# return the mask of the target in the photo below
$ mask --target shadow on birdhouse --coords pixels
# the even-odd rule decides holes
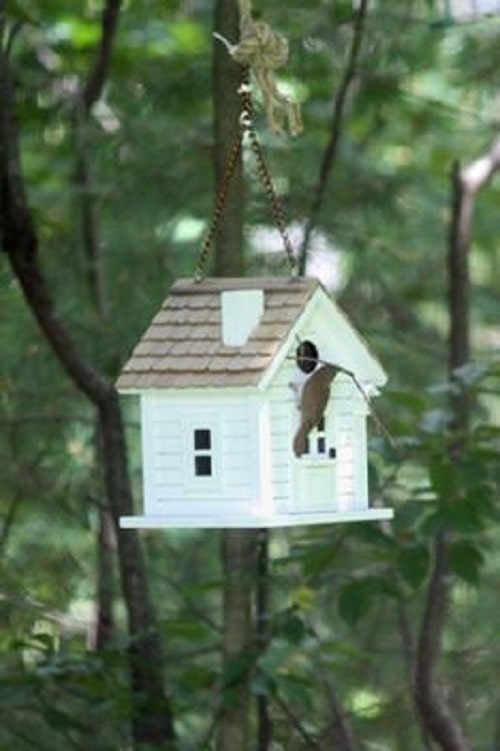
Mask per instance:
[[[270,527],[392,518],[392,509],[368,507],[366,419],[370,409],[358,385],[377,388],[386,384],[385,372],[364,341],[318,281],[313,279],[250,278],[246,279],[206,279],[199,283],[181,279],[176,283],[119,376],[118,390],[140,396],[144,487],[144,515],[121,518],[121,527],[146,528],[217,528]]]

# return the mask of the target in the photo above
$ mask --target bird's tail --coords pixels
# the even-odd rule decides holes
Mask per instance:
[[[307,440],[310,429],[310,426],[306,422],[302,422],[299,427],[294,437],[293,444],[293,450],[296,457],[301,457],[307,450]]]

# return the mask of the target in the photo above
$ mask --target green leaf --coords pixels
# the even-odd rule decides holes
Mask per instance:
[[[455,471],[449,460],[439,457],[431,460],[429,467],[429,473],[432,486],[434,490],[440,499],[448,500],[455,495],[456,489],[456,480]]]
[[[429,568],[430,557],[427,545],[423,544],[416,544],[410,546],[399,548],[397,556],[397,564],[399,572],[404,580],[413,588],[418,588],[426,578]]]
[[[302,619],[295,613],[290,613],[280,628],[280,635],[292,644],[298,644],[303,641],[307,634],[307,629]]]
[[[471,542],[465,541],[458,541],[451,544],[448,553],[450,569],[459,577],[471,585],[476,585],[479,583],[480,571],[484,561],[484,557],[480,549]]]
[[[318,576],[327,570],[331,570],[333,559],[339,554],[335,547],[329,544],[324,544],[310,545],[303,553],[303,560],[302,564],[304,574],[306,578],[313,578]]]
[[[340,592],[338,605],[340,616],[350,625],[354,625],[370,610],[372,603],[372,594],[365,581],[353,581],[343,586]]]
[[[450,527],[454,531],[464,535],[473,534],[480,532],[484,529],[486,522],[482,517],[480,505],[475,503],[473,498],[470,500],[461,498],[446,504],[443,504],[441,508],[441,516],[446,526]]]
[[[420,528],[424,520],[431,512],[430,504],[419,501],[409,500],[398,506],[393,522],[396,535],[400,535],[404,533],[416,533]]]
[[[338,24],[349,23],[352,19],[354,14],[353,11],[352,3],[347,0],[339,0],[333,5],[332,11],[335,23]]]

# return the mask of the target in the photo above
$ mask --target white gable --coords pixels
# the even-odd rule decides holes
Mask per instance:
[[[315,344],[318,350],[320,360],[339,366],[353,373],[358,381],[372,384],[381,387],[387,382],[387,376],[381,365],[343,312],[327,294],[322,287],[318,287],[286,338],[260,382],[259,387],[263,389],[267,388],[286,357],[293,357],[300,341],[309,340]]]

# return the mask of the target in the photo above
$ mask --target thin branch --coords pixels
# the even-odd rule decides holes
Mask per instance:
[[[107,79],[111,62],[113,44],[119,19],[122,0],[107,0],[106,4],[103,10],[101,20],[102,32],[99,47],[98,47],[94,66],[89,76],[82,95],[82,99],[85,115],[89,115],[93,106],[99,99]]]
[[[207,614],[202,607],[198,606],[194,600],[186,592],[185,587],[177,582],[176,582],[174,578],[164,571],[162,574],[162,580],[178,595],[182,602],[193,617],[193,618],[206,625],[216,634],[220,634],[221,628],[218,623]]]
[[[495,174],[500,168],[500,136],[495,138],[488,152],[461,170],[461,181],[465,190],[474,195],[475,195],[488,184]]]
[[[453,166],[452,179],[452,212],[450,226],[448,261],[450,326],[449,335],[450,346],[449,357],[450,378],[453,379],[455,370],[470,360],[470,278],[468,261],[473,231],[473,217],[476,197],[480,190],[486,187],[500,167],[500,137],[496,137],[488,152],[463,168],[457,163]],[[466,430],[471,406],[469,396],[462,388],[454,400],[454,410]]]
[[[296,731],[306,745],[301,748],[305,749],[311,749],[314,751],[321,751],[321,746],[309,732],[305,728],[299,719],[291,710],[285,701],[280,697],[278,692],[276,690],[272,695],[272,699],[276,705],[289,722],[290,724]]]
[[[331,719],[329,726],[324,734],[325,740],[322,746],[325,750],[333,748],[338,749],[338,751],[355,751],[358,747],[349,720],[340,700],[335,685],[330,677],[324,675],[323,681],[330,705]]]
[[[335,98],[333,116],[330,131],[330,137],[323,155],[318,181],[315,190],[307,223],[305,228],[303,241],[299,252],[298,265],[300,275],[304,274],[311,236],[317,222],[317,217],[325,196],[329,177],[335,165],[342,131],[344,112],[352,82],[355,77],[363,37],[368,6],[368,0],[361,0],[357,11],[349,57],[338,91]]]
[[[102,259],[102,247],[98,236],[94,198],[92,191],[92,182],[88,143],[88,125],[92,108],[101,96],[109,74],[113,44],[117,29],[120,14],[121,0],[108,0],[101,15],[101,37],[96,52],[94,65],[77,102],[76,117],[76,166],[75,181],[79,189],[82,236],[87,264],[88,286],[98,313],[105,319],[109,317],[109,310]]]
[[[24,21],[21,20],[14,23],[11,28],[9,32],[5,46],[5,52],[7,59],[9,59],[13,48],[14,43],[17,37],[22,29],[24,25]]]

